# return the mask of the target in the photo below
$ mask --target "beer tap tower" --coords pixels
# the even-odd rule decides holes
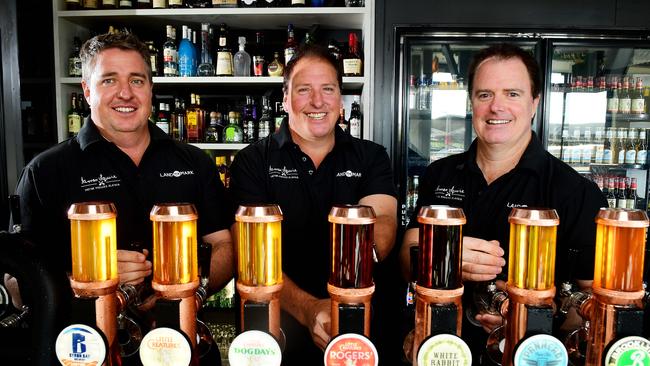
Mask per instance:
[[[467,222],[462,209],[443,206],[426,206],[421,208],[418,214],[419,230],[418,268],[417,275],[416,298],[415,333],[413,341],[413,365],[429,364],[424,359],[431,349],[437,347],[434,343],[423,347],[424,342],[433,335],[452,335],[460,337],[461,333],[462,311],[462,297],[464,288],[462,282],[462,226]],[[471,354],[468,347],[460,338],[453,337],[443,341],[450,344],[455,343],[454,350],[461,350],[457,354],[460,364],[471,365]]]

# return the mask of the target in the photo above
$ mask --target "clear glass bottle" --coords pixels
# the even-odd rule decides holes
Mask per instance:
[[[262,114],[259,120],[258,125],[258,139],[263,139],[271,134],[274,123],[272,115],[272,110],[268,96],[262,96]]]
[[[238,123],[237,116],[236,112],[232,111],[228,114],[229,122],[224,129],[224,136],[223,141],[226,143],[243,143],[243,133],[242,129]]]
[[[198,76],[214,76],[214,67],[212,64],[212,60],[210,56],[210,49],[211,49],[209,33],[209,23],[201,23],[201,62],[198,67],[197,72]]]
[[[163,75],[171,77],[178,76],[178,50],[175,41],[175,30],[171,25],[167,25],[166,30],[167,36],[166,41],[163,45]]]
[[[234,76],[251,76],[251,56],[245,51],[246,39],[245,37],[239,37],[239,50],[234,56],[234,61],[233,59],[234,67]]]

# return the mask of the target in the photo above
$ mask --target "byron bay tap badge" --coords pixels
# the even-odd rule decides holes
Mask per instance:
[[[262,205],[258,206],[239,206],[235,216],[236,221],[237,269],[237,289],[241,298],[240,311],[240,334],[233,340],[228,353],[230,366],[258,365],[279,366],[282,359],[282,350],[284,343],[284,334],[280,327],[280,292],[283,286],[281,252],[281,230],[282,212],[278,205]]]

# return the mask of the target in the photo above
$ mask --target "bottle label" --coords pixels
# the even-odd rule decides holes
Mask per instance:
[[[221,51],[217,53],[217,59],[216,74],[220,76],[233,76],[233,65],[232,54],[226,51],[221,53]]]
[[[165,0],[153,0],[153,8],[165,8]]]
[[[632,99],[631,102],[631,112],[637,114],[641,114],[645,112],[644,100],[643,98],[637,99]]]
[[[514,365],[539,364],[543,364],[568,365],[568,354],[562,342],[552,336],[545,334],[537,334],[526,339],[519,344],[514,356]]]
[[[162,122],[158,121],[160,122],[156,122],[156,126],[162,130],[167,134],[169,134],[169,123],[166,121]]]
[[[345,75],[361,75],[361,64],[362,64],[360,59],[344,59],[343,62],[343,70]]]
[[[177,62],[178,56],[178,54],[176,50],[169,48],[165,48],[163,51],[163,61],[166,62]]]
[[[619,99],[617,98],[609,98],[607,101],[607,111],[611,113],[615,113],[618,112],[619,108]]]
[[[115,0],[103,0],[102,3],[104,6],[109,5],[115,6],[116,3]]]
[[[581,158],[582,152],[580,148],[578,147],[573,147],[571,151],[571,163],[573,163],[577,164],[581,162]]]
[[[280,347],[274,337],[265,332],[254,330],[250,330],[242,333],[233,340],[228,351],[228,359],[231,366],[258,365],[279,366],[281,362],[282,356]]]
[[[105,340],[99,332],[92,327],[82,324],[73,324],[62,330],[57,337],[55,345],[55,351],[58,359],[61,365],[78,365],[82,366],[89,365],[101,365],[105,361],[107,348]]]
[[[285,58],[285,65],[287,65],[291,59],[292,59],[295,54],[295,49],[293,48],[285,48],[284,54]]]
[[[182,6],[182,0],[169,0],[169,6]]]
[[[599,164],[605,163],[604,162],[604,152],[603,147],[601,144],[599,147],[598,145],[595,152],[594,163]]]
[[[453,365],[464,366],[468,366],[472,364],[472,357],[470,349],[462,339],[452,334],[439,334],[429,338],[421,345],[417,355],[417,365],[440,365],[445,364],[450,360],[454,361]]]
[[[157,59],[157,55],[153,54],[151,54],[150,57],[150,64],[153,76],[158,74],[157,63],[158,65]]]
[[[216,6],[229,7],[236,7],[237,5],[237,0],[212,0],[212,5]]]
[[[305,5],[305,0],[291,0],[291,4],[294,5]]]
[[[610,149],[604,149],[603,152],[603,163],[605,164],[609,164],[613,163],[612,158],[612,150]]]
[[[120,7],[132,7],[132,5],[133,5],[131,0],[120,0],[119,3]]]
[[[611,208],[615,208],[616,206],[616,199],[614,198],[609,198],[607,199],[608,205],[608,207]]]
[[[81,116],[77,114],[70,114],[72,115],[68,115],[68,130],[70,134],[77,134],[79,131],[81,127]]]
[[[242,0],[242,1],[245,5],[250,6],[254,4],[256,0]]]
[[[640,336],[631,336],[629,337],[625,337],[615,342],[609,349],[605,356],[603,364],[606,365],[618,366],[629,365],[647,365],[650,358],[650,341]]]
[[[96,0],[85,0],[84,3],[84,7],[88,9],[97,9],[98,7],[98,1]]]
[[[631,99],[627,98],[623,99],[620,99],[619,102],[619,112],[622,113],[630,113],[631,111]]]
[[[637,208],[636,207],[636,203],[635,199],[632,199],[628,198],[626,204],[626,208],[633,209]]]
[[[647,150],[640,150],[637,152],[636,163],[639,164],[645,164],[647,159]]]
[[[619,164],[623,164],[625,161],[625,156],[626,152],[625,149],[621,148],[623,149],[619,150],[617,158],[617,163]]]
[[[195,60],[184,52],[180,55],[178,65],[179,71],[179,75],[182,77],[194,76],[194,72],[193,68],[194,62]]]
[[[628,164],[634,164],[636,161],[636,154],[637,156],[636,150],[632,149],[630,149],[625,152],[625,163]]]
[[[77,77],[81,77],[82,75],[82,65],[80,57],[71,57],[70,59],[69,57],[68,68],[69,76]]]
[[[139,350],[140,359],[143,365],[152,365],[161,363],[172,365],[186,365],[190,363],[192,353],[191,344],[185,335],[178,331],[172,328],[160,327],[149,331],[143,338]]]
[[[342,334],[332,339],[325,350],[323,366],[345,366],[349,365],[368,366],[378,366],[378,356],[377,349],[370,340],[362,335],[349,333],[347,334]]]
[[[224,136],[224,142],[234,143],[238,143],[243,142],[243,136],[242,131],[233,127],[228,127],[225,129]]]
[[[268,66],[268,72],[269,76],[282,76],[283,70],[283,66],[279,63],[275,61],[271,62]]]
[[[582,163],[584,164],[588,164],[592,162],[592,155],[593,149],[592,151],[592,146],[587,145],[582,152]]]
[[[627,208],[627,199],[616,199],[616,208]]]
[[[253,66],[254,75],[257,76],[263,76],[264,74],[264,70],[265,60],[264,56],[253,56]]]
[[[356,118],[351,118],[349,119],[350,129],[350,133],[353,137],[360,138],[361,134],[361,123],[360,119]]]

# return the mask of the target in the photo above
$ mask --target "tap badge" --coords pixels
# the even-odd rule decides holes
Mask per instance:
[[[191,360],[192,352],[191,344],[185,334],[171,328],[161,327],[152,330],[146,334],[141,343],[139,351],[140,359],[144,366],[162,366],[189,365]]]
[[[468,366],[472,366],[472,357],[470,349],[466,343],[458,336],[451,334],[439,334],[427,338],[421,345],[417,354],[417,365],[443,365]]]
[[[630,336],[619,339],[611,346],[606,354],[604,365],[609,366],[645,366],[650,365],[650,342],[649,340],[639,336]]]
[[[282,352],[278,343],[274,337],[268,333],[256,330],[249,330],[238,335],[233,341],[230,346],[228,353],[229,365],[234,366],[262,365],[269,366],[280,366],[282,358]]]
[[[378,356],[377,349],[369,339],[362,335],[351,333],[341,334],[330,341],[325,350],[324,357],[324,366],[378,366]]]
[[[67,327],[60,332],[56,340],[55,347],[57,358],[62,365],[94,366],[103,364],[106,357],[106,343],[103,336],[96,330],[89,326],[82,324],[74,324]]]
[[[514,365],[529,366],[564,366],[568,364],[568,354],[563,344],[555,337],[545,334],[538,334],[525,339],[517,346],[514,358]]]

